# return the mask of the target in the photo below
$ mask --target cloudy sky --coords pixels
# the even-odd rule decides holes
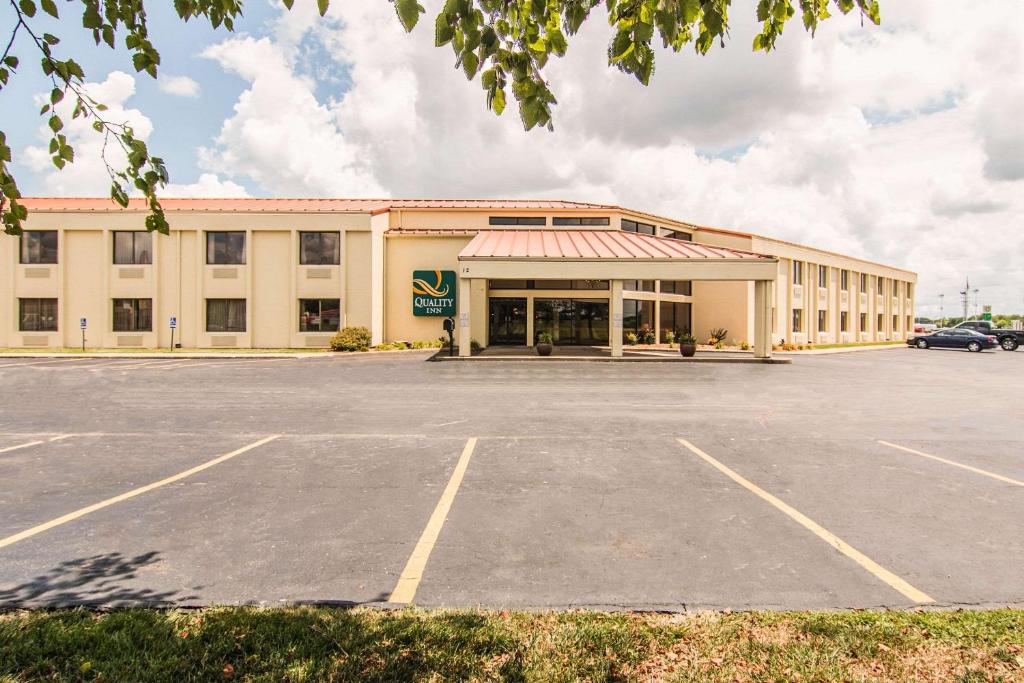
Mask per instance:
[[[770,55],[751,53],[754,0],[734,0],[730,43],[706,56],[661,52],[649,88],[606,66],[607,21],[598,8],[563,59],[551,62],[547,75],[558,98],[554,131],[523,132],[513,104],[500,119],[485,109],[482,89],[455,70],[450,48],[433,48],[434,1],[417,30],[406,36],[386,0],[336,0],[326,20],[301,0],[289,14],[267,0],[251,0],[233,35],[193,22],[185,26],[161,6],[150,9],[151,31],[164,59],[159,80],[133,74],[125,55],[92,46],[89,36],[66,33],[74,22],[64,21],[62,46],[79,51],[94,92],[168,160],[173,183],[167,194],[201,196],[537,197],[615,203],[702,224],[744,229],[914,269],[920,274],[919,313],[936,316],[941,293],[947,315],[958,310],[958,290],[966,277],[995,310],[1024,312],[1024,4],[1018,0],[988,0],[969,13],[955,0],[882,0],[882,27],[862,26],[856,16],[829,19],[812,41],[794,21]],[[97,157],[100,143],[85,124],[70,130],[80,160],[60,174],[48,167],[44,135],[33,102],[46,87],[25,68],[3,97],[4,120],[26,195],[107,195],[109,183]]]

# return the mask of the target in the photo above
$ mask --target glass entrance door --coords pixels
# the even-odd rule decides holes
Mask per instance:
[[[489,345],[526,345],[527,309],[527,303],[525,298],[489,298]]]
[[[556,345],[606,345],[609,341],[609,306],[607,300],[561,299],[534,299],[535,333],[550,332]]]

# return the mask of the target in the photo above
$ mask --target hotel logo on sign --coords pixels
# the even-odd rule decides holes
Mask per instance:
[[[455,299],[456,295],[456,275],[454,271],[430,270],[426,271],[413,271],[413,316],[422,316],[445,317],[454,316],[456,311]]]

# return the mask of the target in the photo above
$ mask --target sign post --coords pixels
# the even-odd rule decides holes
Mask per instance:
[[[982,320],[988,321],[992,321],[992,309],[991,305],[984,305],[982,309]]]
[[[82,345],[81,347],[83,352],[85,351],[86,337],[87,322],[87,318],[83,317],[80,320],[80,324],[82,341]]]
[[[171,316],[169,323],[171,335],[170,344],[170,351],[173,352],[174,348],[174,338],[175,330],[177,326],[177,316]]]

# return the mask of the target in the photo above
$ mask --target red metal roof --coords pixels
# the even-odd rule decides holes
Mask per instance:
[[[503,230],[499,231],[481,231],[460,253],[459,258],[538,259],[644,259],[661,260],[684,259],[748,259],[771,258],[753,253],[698,243],[613,230]]]
[[[326,198],[161,198],[161,204],[166,211],[207,212],[366,212],[377,213],[394,209],[468,209],[501,210],[615,210],[616,206],[555,200],[542,200],[440,199]],[[127,209],[123,209],[109,198],[93,197],[33,197],[20,200],[29,210],[46,211],[145,211],[149,209],[143,199],[131,199]]]

